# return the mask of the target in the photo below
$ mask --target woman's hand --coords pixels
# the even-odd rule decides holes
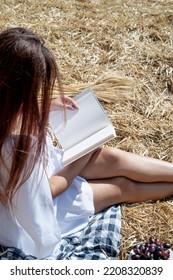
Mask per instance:
[[[65,96],[61,98],[61,97],[56,98],[52,100],[51,104],[50,111],[63,110],[64,108],[64,107],[69,110],[78,110],[79,108],[75,101],[70,97],[69,96]]]

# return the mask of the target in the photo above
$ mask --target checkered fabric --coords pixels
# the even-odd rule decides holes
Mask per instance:
[[[75,234],[69,236],[63,239],[58,245],[57,253],[45,259],[70,260],[97,260],[112,259],[116,259],[119,253],[121,234],[121,210],[120,206],[113,206],[93,216],[90,221],[87,227]],[[0,249],[0,260],[5,259],[10,260],[15,259],[22,260],[36,259],[34,256],[26,255],[20,250],[15,248],[5,248],[1,246]]]
[[[36,259],[35,257],[30,255],[26,255],[19,249],[12,247],[7,247],[9,248],[0,245],[0,260],[32,260]]]

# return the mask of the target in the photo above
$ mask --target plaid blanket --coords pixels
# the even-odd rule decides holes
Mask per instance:
[[[87,227],[75,234],[69,236],[63,239],[59,244],[58,251],[53,255],[45,258],[51,260],[51,259],[64,260],[97,260],[112,259],[116,259],[119,253],[121,233],[121,210],[120,206],[112,206],[97,214],[92,217]],[[0,260],[32,260],[37,258],[30,255],[27,255],[19,249],[15,248],[7,248],[0,245]]]

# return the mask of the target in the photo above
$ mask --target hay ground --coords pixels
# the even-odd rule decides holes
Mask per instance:
[[[91,85],[102,102],[116,128],[117,138],[109,143],[122,149],[140,154],[173,162],[173,147],[172,143],[173,129],[173,20],[173,2],[165,0],[71,0],[62,1],[58,0],[27,0],[23,1],[17,0],[1,0],[0,23],[0,29],[2,30],[8,27],[21,26],[29,28],[36,32],[43,37],[47,46],[54,51],[58,63],[62,74],[65,91],[69,94],[78,92],[86,86]],[[173,201],[171,198],[163,201],[151,202],[139,204],[122,204],[122,237],[120,259],[126,259],[133,245],[145,241],[152,234],[164,241],[168,240],[173,244]],[[133,80],[133,86],[126,78],[117,80],[117,72]]]

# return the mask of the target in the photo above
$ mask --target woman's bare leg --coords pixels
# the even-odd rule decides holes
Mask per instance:
[[[88,180],[95,179],[99,179],[123,176],[135,181],[142,182],[173,182],[173,164],[167,162],[152,158],[141,156],[117,149],[117,148],[108,147],[106,148],[101,148],[95,151],[92,156],[90,160],[80,174],[80,175]]]
[[[126,202],[131,203],[144,201],[151,200],[156,200],[168,197],[173,195],[173,183],[160,183],[162,182],[154,183],[139,183],[123,177],[114,177],[114,178],[98,180],[89,181],[90,186],[91,185],[93,192],[94,203],[95,207],[95,211],[98,212],[112,205],[121,203]]]

